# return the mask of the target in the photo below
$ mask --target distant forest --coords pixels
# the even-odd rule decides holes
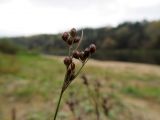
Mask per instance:
[[[143,22],[125,22],[121,24],[116,27],[104,27],[95,29],[89,28],[87,28],[83,29],[84,34],[84,38],[82,44],[82,48],[80,49],[83,49],[91,43],[95,43],[97,46],[97,53],[93,56],[92,57],[96,59],[105,60],[115,60],[122,61],[139,62],[156,64],[160,64],[160,21],[154,21],[150,22],[146,21],[141,21]],[[61,38],[61,34],[49,34],[51,35],[45,34],[41,34],[43,35],[37,35],[26,37],[18,37],[4,38],[0,38],[0,51],[2,52],[15,54],[19,49],[21,49],[38,53],[48,54],[59,55],[64,55],[66,52],[66,46]],[[80,36],[82,30],[77,31],[78,32]]]

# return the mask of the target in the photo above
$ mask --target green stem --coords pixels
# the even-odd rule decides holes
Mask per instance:
[[[63,95],[63,91],[61,91],[61,93],[59,97],[58,103],[56,109],[54,117],[54,120],[56,120],[56,119],[58,112],[61,101]]]

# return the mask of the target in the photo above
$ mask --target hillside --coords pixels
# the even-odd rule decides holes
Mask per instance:
[[[107,26],[100,28],[92,29],[94,28],[87,28],[83,29],[84,33],[84,37],[82,44],[82,49],[89,45],[89,43],[95,43],[97,46],[97,52],[93,57],[93,58],[101,60],[105,60],[126,61],[156,64],[160,64],[160,21],[152,21],[150,22],[144,21],[140,22],[125,22],[121,24],[116,27],[107,27]],[[9,45],[8,50],[11,45],[9,44],[13,44],[24,50],[26,50],[47,54],[60,55],[64,55],[65,53],[65,48],[66,50],[64,43],[61,38],[61,33],[57,34],[53,34],[55,35],[50,34],[46,35],[46,34],[30,36],[26,37],[21,37],[1,38],[0,41],[0,51],[7,52],[7,45],[8,47]],[[82,30],[79,30],[78,33],[80,36]],[[9,50],[13,51],[13,49]]]
[[[57,100],[63,80],[63,77],[65,68],[62,61],[61,57],[49,56],[43,56],[35,54],[17,54],[16,56],[3,54],[1,52],[0,57],[0,85],[1,83],[0,92],[0,120],[10,120],[14,110],[18,120],[44,120],[48,118],[54,111]],[[160,67],[158,66],[142,64],[130,63],[107,61],[102,61],[90,60],[87,65],[83,70],[81,74],[85,73],[89,80],[90,85],[94,85],[97,80],[100,82],[101,86],[100,90],[101,92],[101,97],[107,97],[110,105],[113,106],[109,109],[109,113],[106,117],[102,109],[101,110],[101,119],[104,120],[108,119],[109,120],[159,120],[160,116],[160,90],[159,86],[160,82]],[[80,115],[86,120],[95,119],[94,110],[93,106],[89,101],[88,95],[84,86],[81,78],[79,76],[73,83],[70,87],[65,94],[61,105],[60,112],[58,119],[68,120],[74,120],[73,116],[66,103],[66,101],[71,98],[69,96],[70,92],[74,92],[79,102],[79,106],[76,107],[76,115]]]

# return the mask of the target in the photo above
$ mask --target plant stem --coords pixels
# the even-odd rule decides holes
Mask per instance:
[[[63,91],[61,91],[61,93],[59,97],[58,103],[56,109],[54,117],[54,120],[56,120],[56,119],[58,112],[61,101],[63,95]]]
[[[98,102],[95,97],[92,93],[90,87],[88,86],[86,86],[88,91],[88,93],[93,101],[93,103],[95,107],[95,111],[97,119],[98,120],[100,120],[100,115],[98,107]]]

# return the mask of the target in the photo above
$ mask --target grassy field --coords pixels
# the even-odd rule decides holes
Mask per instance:
[[[15,56],[0,54],[0,120],[10,120],[14,110],[15,114],[16,112],[17,120],[45,120],[54,113],[55,108],[62,84],[65,71],[65,67],[62,61],[63,61],[61,57],[57,57],[47,56],[32,54],[20,54]],[[112,107],[110,108],[107,116],[106,117],[101,107],[100,110],[101,120],[159,120],[160,116],[160,66],[147,65],[143,64],[128,63],[118,62],[113,62],[109,61],[105,62],[90,60],[84,68],[81,74],[85,73],[88,76],[90,84],[93,86],[97,79],[101,84],[101,92],[100,97],[108,97],[109,103]],[[68,107],[66,101],[70,98],[69,94],[72,92],[76,94],[76,98],[80,102],[76,109],[76,116],[82,116],[83,120],[95,120],[94,108],[90,102],[86,88],[83,84],[82,80],[79,76],[71,85],[65,94],[61,105],[59,114],[57,120],[75,120],[75,119]]]

